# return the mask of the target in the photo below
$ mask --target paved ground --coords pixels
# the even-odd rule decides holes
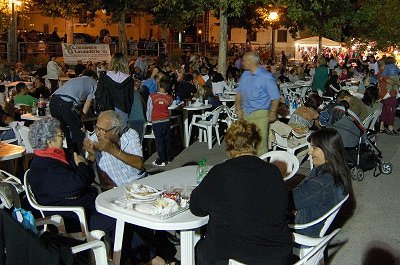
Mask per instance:
[[[373,265],[389,265],[400,264],[400,230],[399,226],[400,214],[400,180],[398,179],[400,170],[400,165],[397,163],[400,157],[400,152],[398,143],[400,140],[400,136],[391,136],[383,134],[378,134],[378,146],[383,153],[384,161],[389,161],[394,165],[392,174],[388,175],[382,175],[377,178],[373,177],[373,171],[369,171],[365,173],[365,178],[362,182],[353,181],[353,186],[357,203],[357,207],[353,215],[343,226],[341,231],[333,240],[329,250],[330,257],[328,264],[335,265],[350,265],[354,264]],[[162,170],[167,170],[189,164],[196,163],[200,158],[206,157],[209,165],[219,163],[228,158],[224,151],[225,144],[219,146],[215,144],[211,150],[207,149],[206,143],[195,142],[185,149],[170,163],[164,168],[155,168],[151,166],[151,162],[155,160],[155,153],[146,162],[146,167],[151,172],[156,172]],[[306,171],[306,167],[303,167],[302,172]]]

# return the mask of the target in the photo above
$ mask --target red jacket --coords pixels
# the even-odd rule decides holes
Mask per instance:
[[[167,94],[158,92],[159,93],[152,94],[150,95],[152,102],[151,121],[153,122],[167,120],[169,119],[170,115],[168,108],[171,104],[173,100],[172,96]]]

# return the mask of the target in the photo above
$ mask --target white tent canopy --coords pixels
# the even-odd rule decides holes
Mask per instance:
[[[312,37],[310,37],[302,39],[296,40],[295,43],[297,45],[311,46],[318,45],[319,36],[314,36]],[[322,40],[322,46],[327,47],[340,47],[341,45],[341,43],[323,37]]]
[[[317,36],[312,36],[314,37],[303,38],[305,39],[300,39],[295,41],[295,58],[298,59],[304,58],[303,56],[305,55],[310,59],[317,54],[319,37]],[[341,43],[323,37],[322,40],[322,46],[323,48],[334,49],[340,49],[341,47]]]

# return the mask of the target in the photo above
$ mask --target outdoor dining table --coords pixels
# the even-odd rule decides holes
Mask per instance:
[[[15,159],[21,157],[25,151],[25,148],[22,146],[10,144],[2,142],[0,142],[0,161],[5,161]]]
[[[205,109],[213,108],[211,104],[207,104],[199,103],[196,102],[196,103],[186,106],[183,109],[184,131],[184,141],[185,147],[188,147],[190,142],[189,135],[189,123],[188,119],[189,115],[188,115],[190,111],[197,111],[201,110],[203,114]]]
[[[194,230],[208,223],[208,217],[198,217],[193,215],[190,210],[186,210],[178,214],[167,219],[162,220],[154,216],[140,213],[132,209],[125,209],[114,204],[114,201],[124,196],[126,186],[121,186],[102,193],[98,195],[95,202],[97,211],[101,213],[116,219],[116,225],[113,260],[115,265],[119,265],[121,256],[122,245],[125,223],[129,223],[143,227],[156,230],[180,230],[181,264],[190,265],[195,265],[195,260],[194,250],[195,244],[195,232]],[[163,172],[138,180],[135,182],[153,187],[159,190],[163,190],[165,186],[170,186],[181,187],[185,186],[192,187],[195,185],[196,173],[196,166],[187,166]]]
[[[17,170],[17,166],[18,160],[13,160],[22,157],[25,152],[25,148],[22,146],[0,142],[0,162],[7,161],[8,171],[14,175],[15,175]]]
[[[35,115],[31,113],[24,113],[26,114],[22,114],[21,117],[22,120],[35,121],[40,120],[46,117],[50,117],[47,115],[43,116]]]

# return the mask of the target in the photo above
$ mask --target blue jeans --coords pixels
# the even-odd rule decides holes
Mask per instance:
[[[153,123],[153,130],[155,137],[156,144],[156,148],[160,163],[161,162],[167,162],[168,160],[168,154],[170,150],[171,132],[170,128],[170,124],[169,120],[164,122],[157,123]]]

